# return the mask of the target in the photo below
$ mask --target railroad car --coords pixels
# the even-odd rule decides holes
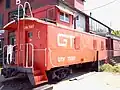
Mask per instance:
[[[106,46],[109,46],[108,53],[108,58],[113,59],[115,61],[113,62],[120,63],[120,38],[116,36],[112,35],[111,36],[110,34],[109,39],[107,39],[108,43],[107,41],[108,45]]]
[[[23,9],[24,13],[23,18],[19,18],[19,16],[17,20],[12,21],[6,25],[4,26],[4,30],[8,30],[10,32],[7,34],[14,34],[14,38],[13,43],[9,43],[10,39],[9,37],[8,40],[9,44],[4,46],[3,48],[3,52],[7,51],[7,53],[3,55],[3,64],[2,75],[3,75],[7,78],[22,75],[27,75],[32,85],[37,85],[45,82],[52,81],[57,81],[61,80],[67,76],[71,73],[71,69],[70,67],[74,65],[79,65],[85,63],[102,61],[105,61],[107,58],[106,42],[107,38],[98,35],[92,34],[86,32],[82,32],[79,30],[73,28],[73,21],[72,23],[73,18],[73,14],[57,6],[46,6],[46,7],[39,10],[34,11],[32,16],[32,13],[30,13],[30,17],[24,17],[26,16],[24,7]],[[48,11],[54,15],[54,19],[53,17],[45,20],[43,20],[45,16],[42,15]],[[62,21],[64,17],[60,17],[61,13],[64,13],[62,12],[66,13],[65,16],[67,17],[64,23],[63,21]],[[18,15],[19,13],[19,7],[18,9]],[[26,5],[27,3],[29,7],[29,5],[27,2]],[[7,58],[4,57],[7,56]]]

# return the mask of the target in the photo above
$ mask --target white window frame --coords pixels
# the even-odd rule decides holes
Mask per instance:
[[[80,29],[81,31],[85,31],[86,27],[85,26],[86,20],[85,22],[85,17],[81,14],[79,14],[76,19],[76,29]],[[83,24],[82,18],[84,18],[84,25],[81,26],[82,22]],[[80,23],[80,26],[78,26],[78,23]],[[82,28],[82,26],[83,26],[83,27]]]
[[[64,17],[63,15],[64,19],[59,18],[61,19],[59,20],[67,23],[71,22],[70,21],[69,14],[68,14],[64,12],[62,12],[60,10],[60,15],[58,16],[61,16],[61,13],[63,13]],[[68,15],[68,20],[69,18],[68,22],[66,19],[66,15]]]

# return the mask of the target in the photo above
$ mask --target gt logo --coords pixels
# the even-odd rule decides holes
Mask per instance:
[[[58,46],[65,47],[69,46],[68,45],[72,48],[74,43],[74,40],[75,36],[64,34],[60,34],[60,32],[57,36],[57,42]]]

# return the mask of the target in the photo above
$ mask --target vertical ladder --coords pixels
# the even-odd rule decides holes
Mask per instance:
[[[33,16],[30,4],[28,3],[30,2],[25,2],[24,5],[20,4],[18,6],[18,54],[17,52],[18,56],[17,54],[18,58],[17,62],[18,64],[20,60],[19,57],[21,56],[20,53],[21,55],[20,49],[20,45],[22,45],[20,42],[20,23],[19,25],[20,16],[19,18],[20,12],[20,7],[22,7],[23,11],[23,19],[24,19],[26,15],[27,17],[26,11],[26,7],[27,5],[30,13],[31,18],[33,18]],[[24,48],[24,50],[26,54],[26,59],[26,61],[24,57],[25,63],[24,65],[24,62],[24,61],[23,62],[23,67],[25,65],[25,67],[28,68],[29,67],[28,62],[29,64],[28,55],[28,50],[29,44],[32,48],[32,63],[31,67],[33,68],[33,64],[34,60],[33,62],[34,57],[34,53],[33,49],[34,49],[33,45],[29,43],[27,43],[27,47],[26,52]],[[25,46],[26,48],[26,43],[25,42],[23,43]],[[25,23],[24,21],[23,24],[23,28],[25,24]],[[24,31],[24,28],[23,29]]]

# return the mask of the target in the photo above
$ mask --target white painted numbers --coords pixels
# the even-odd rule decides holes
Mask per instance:
[[[28,30],[26,29],[34,29],[35,27],[35,25],[33,24],[29,24],[31,25],[26,25],[25,24],[24,29]]]
[[[58,57],[57,61],[58,59],[58,62],[64,62],[65,61],[65,57]]]
[[[67,60],[72,61],[76,59],[76,56],[69,56],[68,55]]]
[[[59,63],[61,62],[65,62],[65,60],[69,61],[73,61],[76,60],[76,56],[66,56],[68,57],[63,56],[59,56],[57,59]]]

